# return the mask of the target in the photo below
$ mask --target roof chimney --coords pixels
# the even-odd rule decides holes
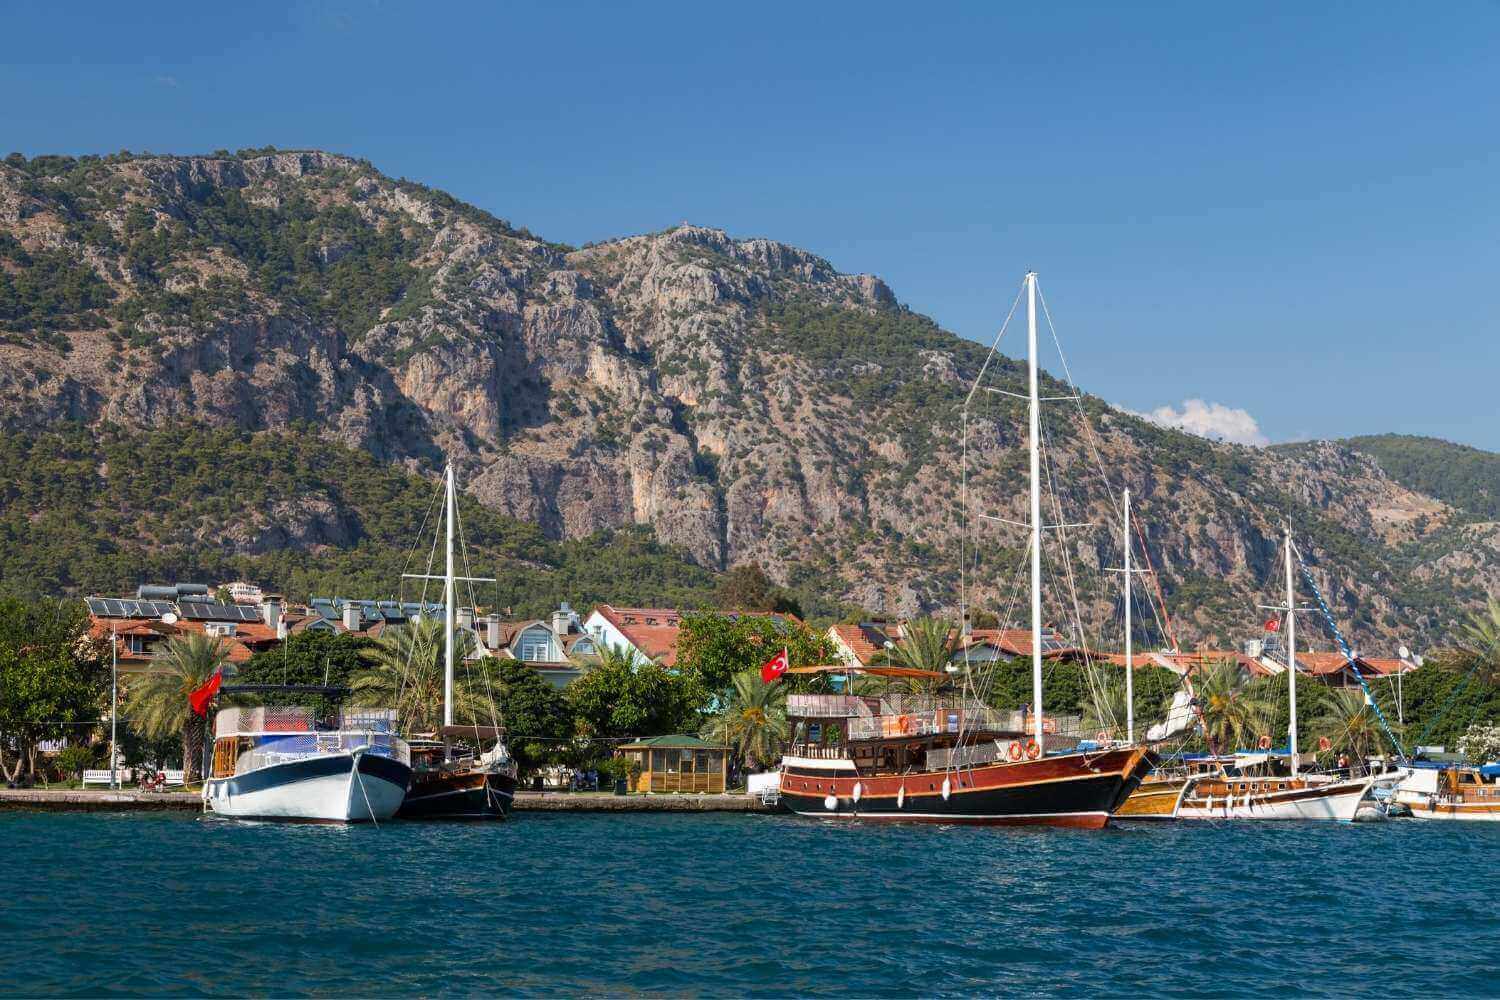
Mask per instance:
[[[342,613],[343,625],[347,631],[359,631],[361,624],[361,613],[359,605],[351,601],[345,604]]]
[[[261,618],[265,625],[278,633],[283,611],[282,596],[273,594],[268,594],[263,597],[261,604]]]
[[[473,607],[461,607],[456,609],[456,624],[458,628],[472,628],[474,624],[474,619],[475,613]]]
[[[497,650],[502,646],[501,633],[501,619],[499,615],[492,614],[487,617],[486,623],[487,629],[486,644],[492,650]]]

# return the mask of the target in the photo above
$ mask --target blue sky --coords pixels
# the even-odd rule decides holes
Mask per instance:
[[[1274,441],[1390,431],[1429,434],[1500,450],[1500,311],[1500,62],[1494,51],[1500,4],[1441,4],[841,4],[465,5],[333,2],[287,6],[4,4],[0,153],[191,152],[264,145],[325,148],[366,157],[386,172],[434,184],[555,240],[580,243],[689,221],[806,246],[845,270],[879,273],[906,303],[962,335],[987,340],[1008,306],[1023,270],[1037,268],[1077,379],[1087,389],[1140,412],[1166,407],[1201,426]]]

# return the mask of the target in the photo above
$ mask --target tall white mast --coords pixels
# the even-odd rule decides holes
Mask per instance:
[[[1298,758],[1296,680],[1296,608],[1291,534],[1289,524],[1285,531],[1285,565],[1287,620],[1287,661],[1289,704],[1289,746],[1291,757],[1291,773],[1294,778],[1298,772]]]
[[[454,558],[455,528],[455,482],[453,465],[449,463],[445,470],[445,502],[446,558],[444,581],[444,622],[445,628],[443,725],[453,726],[454,646],[454,633],[456,625],[456,592]]]
[[[1125,672],[1126,710],[1127,724],[1127,742],[1134,744],[1133,686],[1132,600],[1132,584],[1130,518],[1130,492],[1128,488],[1123,493],[1123,543],[1124,557],[1123,570],[1124,592]]]
[[[1031,638],[1032,646],[1034,739],[1039,749],[1045,749],[1044,736],[1042,663],[1041,556],[1040,408],[1038,377],[1036,294],[1036,272],[1030,271],[1026,276],[1028,333],[1030,503],[1031,587]]]

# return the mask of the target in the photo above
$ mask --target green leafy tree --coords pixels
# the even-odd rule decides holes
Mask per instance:
[[[83,776],[82,772],[98,760],[99,755],[96,746],[75,744],[65,748],[56,755],[55,763],[60,773],[72,779],[81,780]]]
[[[107,646],[88,637],[88,617],[80,602],[30,601],[8,597],[0,599],[0,770],[8,781],[36,773],[36,744],[86,732],[75,723],[98,722],[107,693],[108,669]]]
[[[276,648],[258,652],[236,672],[235,683],[346,687],[357,674],[369,665],[363,655],[372,643],[368,638],[342,633],[312,630],[294,633]],[[309,699],[309,705],[322,716],[334,706],[322,697]],[[268,698],[261,696],[254,700],[265,702]]]
[[[826,634],[813,631],[805,625],[763,615],[728,615],[706,612],[685,615],[682,620],[677,653],[677,666],[684,673],[693,677],[710,696],[727,692],[736,674],[760,666],[785,647],[792,666],[835,663],[835,651]]]
[[[207,730],[207,719],[194,713],[189,704],[189,693],[205,684],[227,661],[227,648],[219,638],[195,633],[170,639],[154,658],[151,672],[132,680],[127,698],[126,713],[130,725],[146,737],[155,739],[176,733],[181,739],[185,783],[193,783],[201,779],[202,753]]]
[[[394,708],[403,730],[408,733],[436,733],[444,718],[445,669],[444,624],[439,618],[429,617],[382,631],[381,636],[360,652],[368,667],[352,675],[350,685],[353,705]],[[490,723],[490,703],[469,679],[473,674],[464,668],[464,661],[473,651],[473,633],[459,630],[454,637],[455,671],[453,717],[456,724]]]
[[[625,649],[607,648],[601,650],[599,662],[565,690],[581,736],[598,740],[608,740],[696,731],[700,724],[700,710],[705,701],[704,691],[693,675],[642,659]]]
[[[480,680],[470,684],[484,684],[487,692],[492,691],[499,720],[507,728],[507,743],[521,770],[528,771],[563,758],[569,752],[574,726],[569,704],[564,694],[529,666],[513,659],[482,658],[469,665],[473,670],[482,673]]]
[[[770,579],[759,564],[751,563],[733,567],[721,578],[715,592],[715,605],[723,611],[751,611],[784,612],[801,615],[801,610],[794,598]]]
[[[731,694],[722,712],[710,718],[702,733],[705,739],[732,748],[740,760],[751,766],[768,766],[776,761],[790,734],[786,710],[787,688],[784,684],[763,682],[757,670],[748,670],[735,675]]]

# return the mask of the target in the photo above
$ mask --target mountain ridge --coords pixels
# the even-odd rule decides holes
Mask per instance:
[[[827,260],[786,244],[690,225],[570,249],[415,182],[389,179],[361,160],[319,152],[254,150],[215,157],[10,158],[0,163],[0,427],[29,434],[68,423],[152,431],[190,424],[280,434],[292,427],[424,474],[451,458],[477,502],[559,540],[645,525],[710,571],[758,561],[783,585],[820,589],[845,604],[897,615],[955,606],[960,515],[954,480],[961,453],[955,410],[986,352],[905,307],[878,277],[840,274]],[[1274,560],[1280,522],[1291,518],[1343,626],[1363,641],[1441,641],[1460,612],[1500,586],[1500,540],[1451,503],[1401,482],[1365,450],[1331,442],[1260,450],[1215,443],[1158,427],[1086,395],[1078,415],[1058,415],[1050,455],[1060,471],[1087,472],[1095,461],[1134,490],[1184,641],[1230,641],[1250,618]],[[1019,519],[1024,431],[1015,404],[995,401],[971,426],[972,484],[997,513]],[[988,533],[977,604],[1001,615],[1018,538]],[[1113,612],[1108,587],[1096,580],[1079,596],[1088,620],[1103,623]],[[1108,540],[1070,539],[1074,560],[1109,565]],[[1075,496],[1080,513],[1096,523],[1114,523],[1110,499]],[[998,371],[1015,377],[1020,367],[1001,355]]]

